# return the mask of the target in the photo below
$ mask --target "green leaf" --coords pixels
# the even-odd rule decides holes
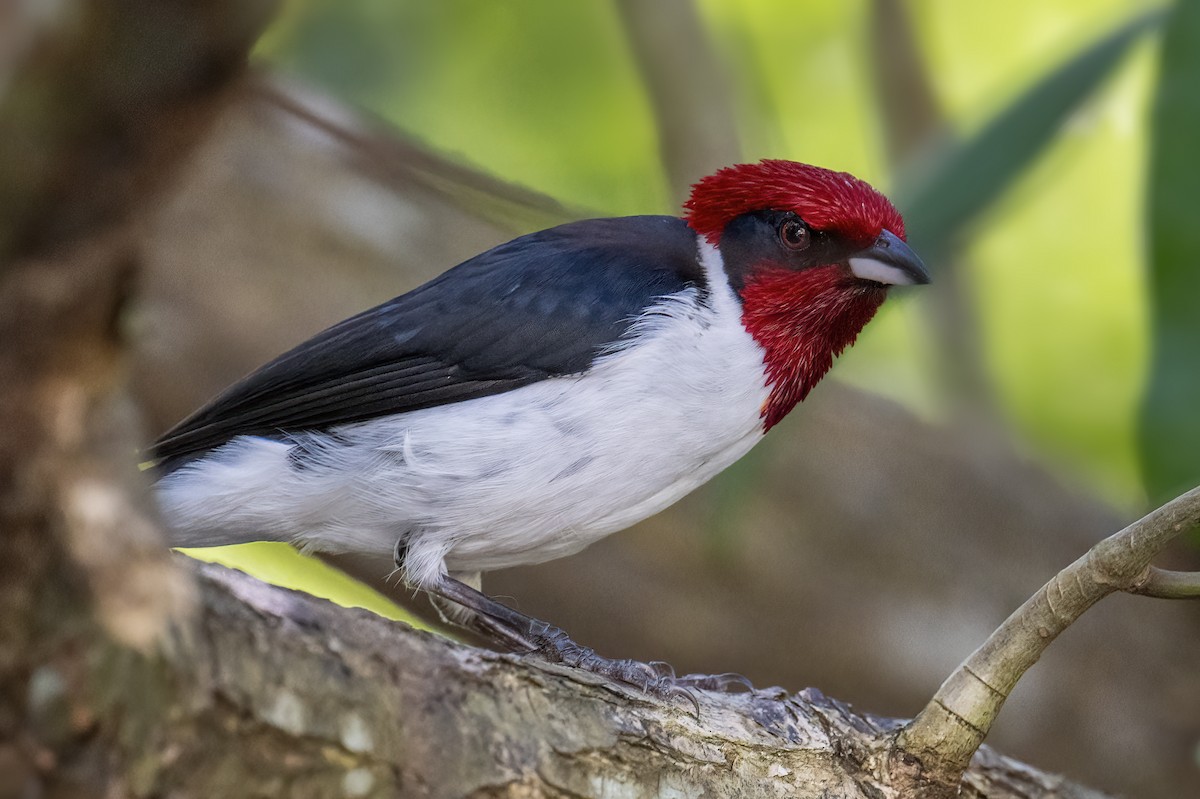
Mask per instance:
[[[1136,16],[1086,48],[1034,84],[969,139],[947,144],[940,153],[909,172],[896,191],[897,204],[904,213],[909,240],[930,259],[952,246],[974,220],[1004,193],[1044,148],[1065,120],[1112,71],[1139,36],[1162,21],[1163,12],[1156,11]]]
[[[1150,375],[1142,405],[1139,444],[1146,490],[1156,504],[1200,483],[1200,198],[1200,84],[1200,2],[1179,2],[1169,19],[1162,48],[1160,77],[1152,113],[1147,221],[1150,260],[1148,282],[1153,348]]]
[[[360,607],[392,620],[401,621],[419,629],[435,631],[407,610],[396,604],[376,590],[315,558],[303,555],[286,543],[256,542],[247,544],[208,548],[181,548],[177,550],[195,559],[219,564],[242,571],[264,581],[283,587],[308,593],[346,607]]]

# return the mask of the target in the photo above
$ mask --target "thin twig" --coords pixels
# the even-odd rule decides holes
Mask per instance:
[[[955,137],[937,95],[922,54],[908,4],[900,0],[873,0],[868,20],[870,63],[883,137],[893,175],[904,176],[922,163],[922,157]],[[971,276],[962,247],[952,246],[937,254],[932,264],[936,277],[930,293],[923,301],[929,304],[926,317],[932,329],[929,339],[941,351],[933,360],[939,371],[937,377],[956,409],[998,427],[1003,418],[997,407],[995,392],[985,368],[981,333],[972,303]]]
[[[357,155],[364,168],[382,182],[402,186],[415,182],[460,202],[464,193],[486,199],[474,205],[486,208],[499,202],[527,215],[531,215],[542,224],[558,224],[564,221],[598,215],[590,209],[566,205],[545,194],[495,177],[437,152],[383,121],[364,113],[333,106],[326,98],[317,98],[290,84],[281,85],[273,77],[260,74],[247,81],[246,90],[268,104],[327,135]]]
[[[947,680],[913,722],[897,738],[891,758],[895,769],[906,772],[914,786],[919,785],[925,796],[936,796],[938,788],[949,791],[955,787],[1019,678],[1037,661],[1051,642],[1101,598],[1118,591],[1176,598],[1200,596],[1200,575],[1160,570],[1150,566],[1150,561],[1173,539],[1200,524],[1200,486],[1170,502],[1098,544],[1048,582],[1005,621]]]
[[[1128,592],[1135,594],[1154,598],[1175,599],[1189,599],[1200,598],[1200,572],[1186,572],[1166,570],[1155,567],[1150,567],[1145,581]]]

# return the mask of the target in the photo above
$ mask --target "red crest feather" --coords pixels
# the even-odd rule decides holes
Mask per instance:
[[[689,199],[684,205],[688,212],[686,219],[693,229],[715,245],[726,225],[734,218],[748,212],[762,210],[794,211],[813,229],[835,232],[851,242],[872,242],[884,228],[904,240],[905,236],[903,220],[889,200],[865,182],[849,174],[790,161],[765,159],[755,164],[742,164],[724,168],[696,183]]]

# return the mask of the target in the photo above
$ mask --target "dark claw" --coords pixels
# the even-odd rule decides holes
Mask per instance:
[[[662,698],[676,698],[683,699],[689,702],[693,707],[696,719],[698,720],[700,716],[700,705],[699,700],[695,693],[689,687],[676,683],[673,679],[670,681],[655,687],[661,693],[657,694]]]

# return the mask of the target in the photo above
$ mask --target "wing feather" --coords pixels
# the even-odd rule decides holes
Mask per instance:
[[[151,449],[155,458],[174,461],[210,450],[240,435],[276,436],[346,424],[500,393],[551,377],[583,373],[606,347],[621,337],[642,311],[660,298],[705,283],[697,261],[694,235],[682,220],[671,217],[626,217],[573,223],[515,239],[469,260],[420,287],[329,328],[246,377],[164,434]]]

